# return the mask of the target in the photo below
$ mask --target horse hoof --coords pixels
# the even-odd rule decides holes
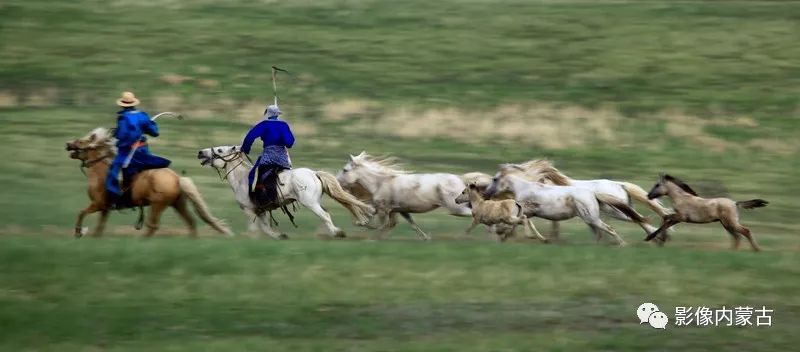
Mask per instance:
[[[346,233],[344,231],[340,230],[336,232],[334,236],[336,238],[346,238]]]
[[[83,226],[85,227],[75,228],[75,232],[74,235],[76,238],[80,238],[87,234],[88,232],[88,227],[87,227]]]
[[[280,234],[277,238],[277,239],[282,240],[287,240],[289,239],[288,235],[281,233],[283,234]]]

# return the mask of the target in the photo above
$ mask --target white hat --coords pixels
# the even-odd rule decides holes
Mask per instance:
[[[265,111],[265,117],[269,118],[276,117],[282,114],[282,113],[277,105],[269,105]]]

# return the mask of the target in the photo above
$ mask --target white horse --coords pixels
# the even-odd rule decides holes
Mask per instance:
[[[571,186],[555,186],[529,181],[513,173],[507,168],[501,168],[486,191],[486,195],[491,197],[498,194],[511,193],[518,202],[525,202],[537,205],[526,209],[530,209],[526,216],[534,216],[543,218],[553,221],[562,221],[578,216],[588,225],[599,241],[603,233],[606,233],[615,239],[621,247],[625,244],[624,240],[616,233],[614,229],[600,219],[600,204],[609,205],[628,216],[642,222],[642,217],[626,204],[606,195],[596,193],[588,189]]]
[[[615,181],[606,179],[584,180],[575,180],[568,177],[555,168],[550,161],[543,159],[536,159],[520,164],[507,164],[502,166],[529,181],[564,186],[572,186],[589,190],[597,194],[604,194],[631,206],[634,200],[645,205],[662,217],[672,213],[657,200],[651,200],[647,198],[647,192],[639,186],[629,182]],[[647,222],[638,221],[622,213],[613,207],[601,204],[601,211],[616,219],[636,223],[648,234],[652,233],[656,228]],[[558,223],[553,221],[553,235],[558,236]]]
[[[334,225],[329,214],[321,205],[321,195],[325,193],[349,210],[358,226],[367,224],[374,209],[345,191],[333,175],[322,171],[316,171],[306,168],[298,168],[284,171],[279,174],[279,202],[283,205],[288,205],[296,201],[310,210],[320,218],[331,237],[345,237],[344,231]],[[237,202],[248,218],[250,231],[254,231],[258,227],[269,236],[276,239],[287,239],[286,235],[275,231],[265,213],[257,213],[255,205],[251,201],[249,194],[248,179],[248,173],[252,166],[239,146],[218,146],[200,150],[197,155],[203,166],[210,164],[230,185],[233,191]]]
[[[371,203],[375,207],[381,221],[381,236],[387,232],[397,224],[396,214],[400,214],[412,227],[422,239],[429,240],[430,236],[423,231],[410,215],[412,213],[426,213],[443,206],[451,215],[463,217],[471,217],[471,211],[466,204],[458,204],[454,201],[461,193],[466,186],[459,176],[445,173],[413,174],[398,168],[390,159],[372,157],[363,152],[356,156],[350,155],[350,160],[344,166],[337,176],[337,180],[347,189],[363,189],[362,194],[371,197]]]

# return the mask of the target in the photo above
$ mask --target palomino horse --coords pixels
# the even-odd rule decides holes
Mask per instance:
[[[634,200],[645,205],[658,214],[662,218],[671,212],[657,200],[648,200],[646,191],[633,183],[603,179],[589,180],[575,180],[568,177],[555,168],[549,160],[543,159],[535,159],[521,164],[508,164],[512,171],[516,170],[517,174],[530,181],[565,186],[573,186],[590,190],[596,193],[607,195],[627,204],[631,205]],[[601,205],[601,210],[615,219],[636,223],[648,234],[654,231],[655,227],[646,222],[638,221],[621,213],[612,207]],[[553,222],[553,232],[557,237],[558,227],[557,222]]]
[[[279,174],[278,201],[283,205],[288,205],[296,201],[310,210],[322,220],[330,236],[335,237],[345,237],[345,232],[334,225],[330,215],[321,205],[321,199],[323,192],[348,209],[358,225],[367,224],[374,209],[345,191],[333,175],[322,171],[316,171],[306,168],[297,168],[283,171]],[[284,239],[288,238],[285,234],[277,233],[272,227],[264,212],[259,213],[249,197],[248,174],[253,165],[247,160],[240,146],[219,146],[203,149],[198,152],[198,157],[201,161],[201,165],[211,165],[230,184],[237,202],[248,218],[251,230],[255,230],[256,223],[264,233],[275,239]]]
[[[754,251],[760,251],[759,247],[753,238],[750,230],[739,223],[738,208],[751,209],[767,206],[768,202],[761,199],[755,199],[739,202],[726,198],[717,198],[705,199],[697,196],[696,192],[684,182],[672,176],[663,174],[648,194],[648,198],[653,199],[666,195],[672,199],[675,213],[666,216],[660,228],[646,237],[645,241],[649,241],[665,231],[670,227],[680,222],[695,223],[707,223],[719,221],[722,225],[733,238],[733,249],[738,249],[741,235],[746,237]]]
[[[486,195],[490,197],[501,193],[511,193],[518,202],[532,204],[536,206],[526,208],[526,216],[533,216],[558,221],[579,217],[588,225],[599,242],[602,231],[615,238],[620,247],[625,244],[624,240],[608,225],[600,219],[600,204],[610,205],[627,216],[638,221],[645,221],[642,217],[626,204],[612,197],[597,193],[587,189],[571,186],[556,186],[528,181],[510,170],[513,168],[503,167],[495,176],[486,191]]]
[[[337,176],[338,181],[347,189],[359,189],[362,196],[371,195],[371,202],[375,207],[381,221],[381,236],[387,232],[396,225],[396,214],[400,214],[412,227],[422,239],[429,240],[430,236],[423,231],[410,215],[412,213],[425,213],[441,207],[446,208],[452,216],[471,217],[471,211],[468,206],[456,203],[455,198],[459,196],[466,186],[460,177],[456,175],[443,173],[425,174],[412,174],[397,167],[390,159],[372,157],[363,152],[356,156],[351,156]]]
[[[133,206],[150,206],[150,212],[145,224],[147,228],[146,236],[152,236],[157,229],[161,215],[167,207],[173,206],[189,228],[191,236],[196,236],[196,224],[187,207],[187,201],[191,202],[202,220],[219,232],[231,236],[232,232],[223,222],[212,215],[191,179],[187,177],[180,177],[170,169],[163,168],[144,171],[134,176],[131,184]],[[81,160],[88,171],[90,205],[79,213],[75,227],[75,237],[83,236],[82,225],[84,217],[89,214],[100,211],[101,215],[93,234],[95,236],[101,235],[104,229],[109,211],[106,199],[105,181],[111,161],[115,155],[115,150],[109,130],[97,127],[86,136],[66,144],[71,158]]]

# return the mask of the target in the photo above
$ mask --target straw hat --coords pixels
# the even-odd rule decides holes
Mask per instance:
[[[134,93],[125,91],[127,92],[122,92],[121,98],[117,99],[117,105],[121,107],[132,107],[137,105],[141,102],[135,97]]]

